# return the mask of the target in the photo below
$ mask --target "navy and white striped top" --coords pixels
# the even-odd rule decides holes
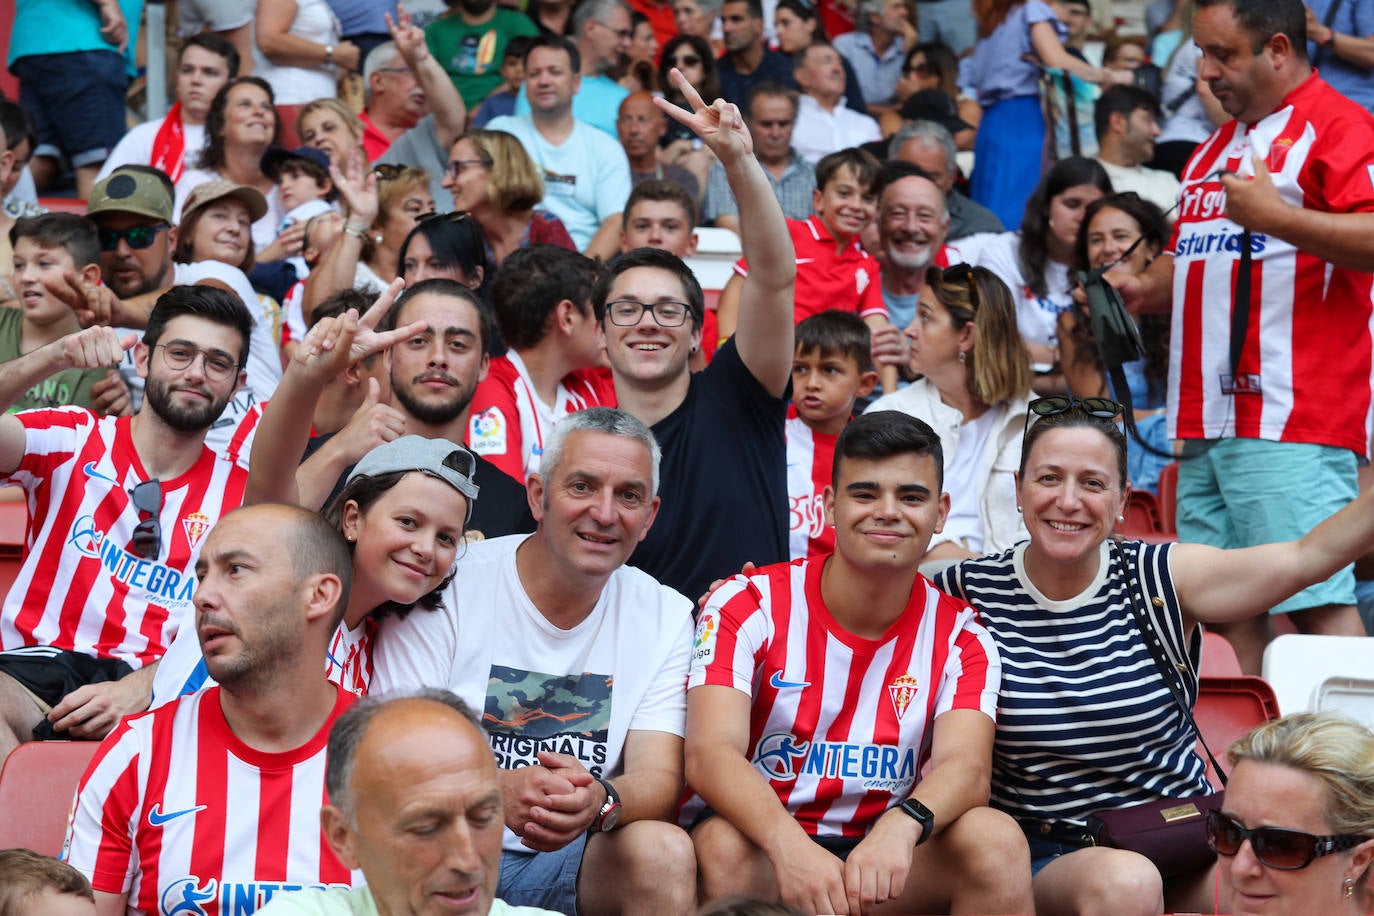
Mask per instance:
[[[992,805],[1016,817],[1082,823],[1091,811],[1150,801],[1163,796],[1208,793],[1204,763],[1194,750],[1196,737],[1161,676],[1131,611],[1123,570],[1104,542],[1097,577],[1080,595],[1060,602],[1045,597],[1029,580],[1023,562],[1025,543],[996,556],[967,560],[937,575],[937,586],[974,607],[998,644],[1003,667],[993,765]],[[1196,701],[1200,630],[1195,628],[1191,646],[1185,649],[1182,616],[1169,572],[1169,545],[1123,544],[1124,555],[1145,585],[1145,605],[1173,659],[1187,660],[1183,679],[1189,702]]]

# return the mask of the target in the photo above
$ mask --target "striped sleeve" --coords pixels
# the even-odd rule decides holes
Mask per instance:
[[[688,688],[708,684],[734,687],[750,696],[754,694],[754,676],[766,653],[771,639],[771,624],[766,600],[758,580],[736,575],[713,592],[697,623]]]
[[[79,784],[64,846],[62,858],[87,877],[96,891],[114,894],[127,894],[138,867],[135,840],[142,797],[140,730],[150,724],[152,714],[124,720],[102,743]]]

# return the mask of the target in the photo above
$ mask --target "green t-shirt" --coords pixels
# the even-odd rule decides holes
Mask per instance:
[[[451,78],[469,111],[474,110],[486,96],[501,84],[500,69],[507,41],[516,36],[537,37],[538,29],[526,15],[499,6],[492,19],[478,26],[466,25],[457,10],[429,24],[425,29],[426,41],[431,53]]]
[[[33,386],[9,408],[8,412],[37,408],[46,408],[76,405],[91,408],[92,404],[90,389],[92,384],[106,376],[107,367],[89,370],[64,370],[42,380]],[[20,354],[23,313],[20,308],[0,308],[0,362],[16,359]]]

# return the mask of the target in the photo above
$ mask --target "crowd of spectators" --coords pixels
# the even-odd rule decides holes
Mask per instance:
[[[1222,905],[1235,914],[1374,914],[1374,816],[1317,757],[1374,741],[1365,727],[1321,716],[1277,722],[1232,747],[1236,790],[1206,824],[1215,862],[1178,876],[1084,833],[1092,811],[1208,791],[1193,733],[1141,637],[1146,618],[1194,698],[1203,628],[1222,632],[1254,675],[1278,623],[1319,636],[1374,634],[1374,583],[1356,575],[1374,555],[1374,115],[1374,0],[1159,0],[1144,34],[1113,33],[1085,0],[255,0],[179,1],[167,114],[133,124],[128,92],[147,44],[143,0],[18,0],[8,56],[19,98],[0,102],[0,485],[28,511],[24,556],[0,610],[0,759],[30,740],[101,741],[72,807],[63,865],[0,850],[0,895],[115,913],[687,913],[741,898],[807,913],[1154,914]],[[1177,460],[1177,540],[1121,536],[1133,489],[1152,492]],[[1131,360],[1102,335],[1101,300],[1113,292],[1142,343]],[[1261,773],[1290,804],[1265,801]]]

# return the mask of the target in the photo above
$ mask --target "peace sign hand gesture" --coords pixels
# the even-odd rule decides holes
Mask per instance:
[[[752,138],[737,107],[719,98],[708,106],[698,92],[677,68],[670,70],[670,78],[693,108],[690,113],[663,98],[655,98],[655,104],[668,115],[691,129],[725,165],[753,152]]]

